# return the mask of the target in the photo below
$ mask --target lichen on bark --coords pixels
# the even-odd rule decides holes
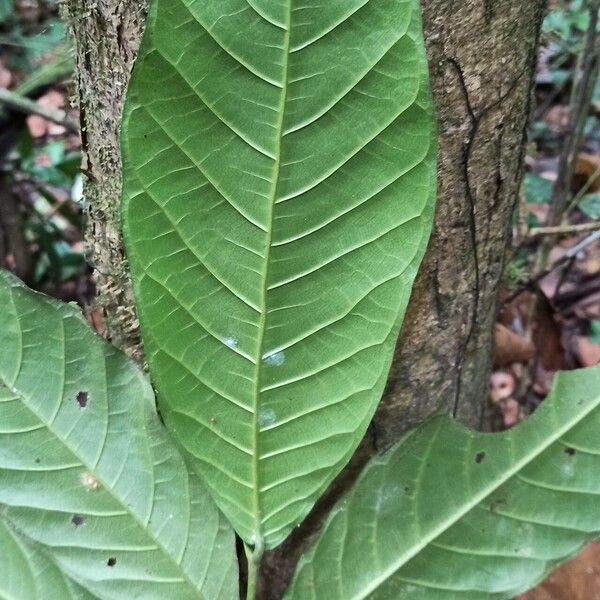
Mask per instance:
[[[122,240],[120,223],[121,161],[119,143],[119,129],[126,88],[143,29],[146,9],[145,2],[126,0],[64,0],[62,6],[63,14],[70,27],[76,54],[76,69],[84,159],[87,255],[94,271],[97,290],[96,307],[100,308],[104,315],[107,336],[114,344],[139,361],[143,361],[139,329]]]

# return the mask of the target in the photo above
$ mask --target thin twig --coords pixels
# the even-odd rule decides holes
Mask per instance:
[[[543,279],[554,270],[573,259],[577,257],[577,255],[594,242],[600,239],[600,230],[598,230],[588,236],[581,242],[568,250],[563,257],[558,260],[548,268],[543,270],[535,276],[528,280],[518,289],[504,300],[504,304],[510,303],[526,291],[533,289],[537,283]]]
[[[567,203],[570,196],[576,161],[583,142],[585,123],[587,117],[600,67],[600,46],[597,33],[600,5],[600,0],[588,0],[586,5],[590,17],[588,30],[575,68],[569,110],[569,121],[560,157],[557,179],[554,185],[549,212],[546,221],[546,230],[545,237],[540,245],[534,264],[533,272],[539,274],[508,298],[507,303],[525,291],[532,288],[550,272],[577,255],[570,252],[552,266],[548,266],[551,249],[555,245],[557,233],[547,233],[547,227],[561,227],[560,233]],[[530,305],[528,322],[532,322],[534,310],[533,301]],[[600,233],[596,231],[583,242],[589,239]]]
[[[528,232],[528,237],[533,237],[545,235],[558,235],[578,233],[583,233],[600,229],[600,220],[588,223],[571,225],[563,225],[531,228]]]
[[[27,114],[34,114],[63,127],[68,131],[72,133],[79,133],[79,125],[68,117],[65,111],[58,109],[52,109],[42,106],[38,103],[7,89],[0,89],[0,103],[4,104],[17,111]]]
[[[577,66],[573,82],[573,90],[571,98],[567,132],[559,161],[559,167],[558,174],[553,191],[547,225],[554,226],[560,223],[568,197],[570,193],[577,156],[579,152],[583,141],[584,129],[600,66],[600,47],[597,30],[600,6],[600,0],[588,0],[588,6],[590,21],[583,48]]]

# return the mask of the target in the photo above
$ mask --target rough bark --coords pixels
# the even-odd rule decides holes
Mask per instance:
[[[416,284],[384,400],[374,422],[377,448],[385,448],[403,432],[439,406],[450,406],[462,422],[481,427],[493,346],[493,324],[496,317],[498,293],[510,240],[511,219],[517,201],[536,62],[538,40],[545,0],[423,0],[426,37],[434,92],[438,113],[440,148],[438,203],[435,228],[428,253]]]
[[[440,135],[440,186],[436,225],[429,250],[415,288],[386,394],[365,442],[350,467],[338,480],[304,525],[279,549],[265,557],[261,598],[280,598],[297,559],[332,502],[349,483],[370,455],[392,443],[399,435],[441,405],[450,406],[464,422],[480,425],[491,359],[498,290],[509,244],[511,218],[517,199],[539,29],[544,0],[424,0],[426,33],[434,91],[438,108]],[[77,47],[78,73],[89,179],[86,188],[89,221],[88,241],[97,271],[100,294],[98,301],[103,309],[112,341],[129,352],[141,357],[134,309],[121,244],[118,213],[120,169],[117,135],[123,96],[143,21],[143,7],[135,0],[65,0]]]
[[[146,2],[138,0],[63,0],[63,13],[69,23],[76,49],[76,76],[78,87],[84,163],[87,227],[86,236],[89,261],[94,268],[97,290],[96,306],[103,311],[107,336],[116,345],[142,362],[139,329],[121,236],[119,203],[121,188],[121,164],[119,142],[119,127],[126,89],[143,30]]]

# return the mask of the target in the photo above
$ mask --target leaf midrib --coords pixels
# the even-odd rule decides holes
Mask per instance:
[[[104,478],[85,460],[78,455],[75,450],[52,429],[51,424],[41,417],[34,409],[29,406],[26,396],[15,388],[7,384],[4,379],[0,379],[0,383],[17,396],[34,417],[38,419],[55,438],[60,443],[76,458],[83,469],[93,475],[96,480],[100,483],[102,489],[106,491],[115,502],[117,502],[148,537],[155,542],[157,548],[164,553],[183,576],[182,580],[190,585],[194,591],[199,593],[200,598],[205,599],[196,585],[189,577],[181,565],[176,561],[174,557],[167,549],[164,545],[131,509],[128,504],[118,497],[115,494]]]
[[[364,600],[381,585],[391,577],[403,566],[443,533],[462,518],[502,485],[516,475],[525,467],[551,446],[559,441],[561,437],[576,426],[600,405],[600,395],[598,395],[583,412],[577,415],[561,428],[550,435],[547,441],[527,454],[511,468],[492,482],[471,500],[465,504],[464,510],[459,510],[452,514],[438,527],[434,529],[417,544],[396,559],[393,565],[371,581],[370,585],[366,586],[355,595],[352,600]]]
[[[265,255],[265,266],[262,283],[261,306],[261,313],[259,323],[259,334],[257,346],[257,357],[255,369],[255,379],[253,415],[253,481],[254,485],[253,494],[255,521],[255,547],[260,553],[264,545],[261,512],[259,460],[260,452],[260,426],[259,417],[261,393],[261,370],[263,362],[264,346],[268,305],[267,300],[269,289],[269,269],[273,238],[273,227],[276,202],[279,188],[284,127],[285,109],[287,101],[292,20],[292,4],[293,0],[289,0],[288,5],[287,21],[285,28],[283,54],[284,52],[283,78],[277,127],[277,140],[273,173],[272,191],[269,197],[270,202]]]
[[[176,568],[176,571],[181,572],[183,576],[183,581],[188,583],[194,591],[198,593],[200,598],[204,600],[204,596],[182,567],[171,554],[164,545],[144,523],[136,515],[128,504],[116,496],[112,489],[100,474],[96,472],[96,466],[92,466],[76,452],[67,441],[61,438],[51,426],[60,409],[63,399],[59,401],[57,410],[50,423],[44,418],[27,402],[27,395],[8,383],[4,377],[0,377],[0,383],[18,397],[23,405],[51,434],[61,444],[77,459],[85,470],[93,474],[104,489],[117,504],[123,507],[125,511],[147,536],[154,541],[156,545],[168,558]],[[17,374],[21,370],[23,359],[23,341],[21,325],[14,297],[12,286],[9,290],[11,302],[15,310],[15,314],[18,325],[20,358]],[[146,434],[144,439],[149,439],[145,418],[141,420]],[[102,349],[102,358],[104,371],[106,374],[106,355]],[[64,332],[64,319],[60,316],[60,322]],[[107,391],[109,386],[105,375],[104,379]],[[155,493],[154,480],[153,481],[153,494]],[[188,480],[188,492],[190,491]]]

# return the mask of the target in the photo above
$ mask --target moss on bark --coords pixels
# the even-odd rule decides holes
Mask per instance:
[[[87,218],[86,235],[88,258],[94,268],[97,291],[96,306],[103,310],[108,337],[114,344],[141,362],[143,358],[132,292],[123,247],[120,224],[121,163],[119,143],[119,129],[125,93],[144,24],[145,3],[137,0],[64,0],[62,10],[70,26],[76,53],[76,77],[78,88],[86,181],[84,191]]]

